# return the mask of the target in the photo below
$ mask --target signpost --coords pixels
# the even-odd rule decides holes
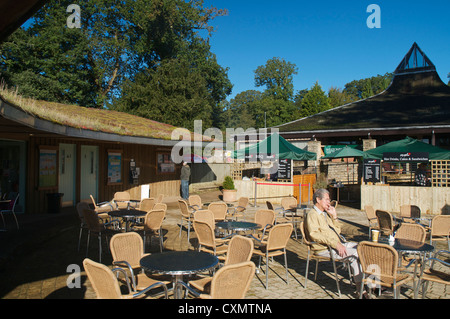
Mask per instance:
[[[364,182],[369,182],[376,183],[380,182],[381,179],[380,168],[381,161],[378,159],[364,159]]]

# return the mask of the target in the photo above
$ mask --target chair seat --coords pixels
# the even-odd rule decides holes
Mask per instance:
[[[255,247],[253,253],[260,256],[266,256],[266,247],[257,247],[256,249]],[[284,255],[284,251],[281,249],[277,250],[273,250],[268,252],[268,256],[271,257],[277,256]]]
[[[209,293],[210,287],[211,287],[212,277],[199,277],[197,278],[189,281],[189,285],[195,288],[196,289],[206,293]]]
[[[433,269],[429,269],[424,271],[423,275],[422,280],[427,280],[431,281],[448,285],[450,284],[450,274],[440,271]]]
[[[218,256],[221,255],[226,254],[228,249],[228,245],[219,245],[221,246],[216,246],[215,254],[220,260],[224,260],[226,258],[223,256]],[[214,254],[214,250],[208,247],[202,246],[200,250],[206,252],[213,254]]]
[[[394,278],[389,276],[385,276],[381,275],[379,279],[378,276],[375,282],[385,287],[392,287],[394,283]],[[410,274],[398,274],[395,281],[397,286],[403,285],[405,283],[414,279],[413,278]],[[371,280],[369,281],[373,281],[373,278],[368,278],[370,279],[365,279],[366,281]]]
[[[167,276],[159,275],[153,275],[150,277],[144,273],[141,273],[136,276],[136,287],[137,291],[143,290],[149,286],[150,286],[158,282],[162,282],[167,285],[171,283],[171,279]]]

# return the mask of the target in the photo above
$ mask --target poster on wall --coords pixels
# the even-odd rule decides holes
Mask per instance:
[[[121,151],[108,151],[108,157],[107,155],[108,164],[107,162],[108,172],[108,185],[114,184],[118,184],[122,183],[121,174],[122,169],[121,168],[121,163],[122,155]]]
[[[56,148],[46,148],[44,147],[39,150],[39,188],[42,189],[48,188],[52,188],[57,186],[58,179],[57,170],[57,152]]]
[[[158,153],[157,156],[157,173],[160,174],[166,174],[175,173],[175,168],[176,170],[175,164],[176,163],[172,162],[170,153]]]

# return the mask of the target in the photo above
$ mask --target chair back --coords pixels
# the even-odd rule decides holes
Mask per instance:
[[[437,215],[432,219],[431,230],[431,236],[449,236],[450,234],[450,215]]]
[[[85,202],[80,202],[78,203],[77,203],[76,207],[79,219],[82,221],[84,220],[83,212],[85,209],[90,210],[89,204]]]
[[[190,205],[193,209],[198,210],[202,209],[202,201],[200,196],[198,195],[190,195],[188,199],[189,207]]]
[[[116,234],[111,238],[110,243],[110,250],[113,258],[113,262],[122,261],[126,261],[134,268],[140,268],[140,260],[144,254],[143,249],[143,242],[142,238],[138,233],[134,232],[128,232],[126,233],[120,233]]]
[[[143,198],[140,203],[139,210],[145,211],[147,212],[151,211],[154,207],[155,203],[155,199],[153,198]]]
[[[421,214],[421,211],[419,207],[415,205],[401,205],[400,208],[400,217],[405,218],[420,218]]]
[[[362,271],[367,274],[374,275],[386,276],[390,278],[394,278],[397,274],[398,262],[398,254],[396,250],[392,247],[390,245],[366,241],[358,243],[357,249]]]
[[[238,200],[238,206],[240,206],[236,208],[236,212],[243,212],[247,207],[249,202],[249,198],[247,197],[240,197]]]
[[[401,225],[396,232],[395,237],[397,239],[404,239],[411,240],[419,242],[424,243],[426,238],[426,229],[422,226],[418,224],[406,223],[402,223]]]
[[[167,211],[167,204],[163,203],[157,203],[153,206],[153,210],[162,210]]]
[[[275,220],[275,213],[273,210],[267,209],[261,209],[255,212],[254,221],[257,224],[261,225],[261,229],[263,229],[268,225],[273,225]]]
[[[377,219],[377,218],[374,207],[370,205],[365,205],[364,208],[367,218],[369,221],[373,219]]]
[[[226,265],[231,264],[235,264],[247,261],[250,261],[253,253],[254,246],[253,239],[239,235],[235,235],[229,242],[228,247],[226,258],[224,264]]]
[[[120,289],[117,277],[114,274],[108,267],[100,263],[95,262],[87,258],[83,260],[83,265],[87,275],[90,281],[98,299],[120,299],[122,295]]]
[[[128,208],[128,203],[126,202],[130,201],[131,198],[129,193],[125,191],[121,192],[116,192],[114,195],[113,201],[116,203],[119,209],[124,209]]]
[[[199,210],[194,213],[194,221],[200,221],[208,223],[211,227],[213,229],[215,229],[215,217],[213,213],[213,212],[208,209],[209,210]]]
[[[379,226],[381,231],[389,234],[393,232],[394,224],[392,215],[388,212],[380,210],[376,210],[376,214]]]
[[[312,245],[312,244],[309,240],[307,235],[306,226],[303,220],[301,223],[300,221],[300,225],[299,227],[301,231],[303,242],[304,243],[308,246],[308,250]]]
[[[90,195],[91,200],[95,209],[99,208],[98,207],[94,198],[93,195]]]
[[[242,299],[245,297],[255,273],[255,264],[251,260],[236,264],[229,264],[224,266],[218,270],[213,277],[211,283],[211,290],[209,298],[214,299]]]
[[[275,209],[272,203],[273,202],[267,201],[266,202],[267,207],[269,210],[273,210],[274,212]]]
[[[83,218],[88,227],[89,230],[93,232],[101,232],[103,229],[102,225],[97,214],[94,210],[88,209],[84,209],[83,212]]]
[[[226,203],[224,202],[213,202],[208,205],[208,210],[210,210],[214,215],[215,222],[216,221],[223,221],[225,220],[228,209],[228,207]]]
[[[186,218],[190,217],[190,213],[187,202],[184,200],[178,200],[179,206],[182,216]]]
[[[214,231],[209,222],[194,220],[193,222],[193,226],[195,233],[196,233],[199,245],[209,247],[216,248]]]
[[[153,230],[159,230],[162,226],[162,224],[165,218],[166,212],[166,210],[162,209],[154,209],[152,210],[146,214],[144,222],[144,226],[146,229]]]
[[[156,198],[156,203],[162,203],[162,202],[164,198],[164,194],[159,194]]]
[[[297,200],[295,197],[284,197],[286,198],[282,198],[281,203],[283,210],[287,210],[296,211],[298,205]]]
[[[281,223],[283,224],[278,224],[273,227],[269,232],[267,242],[267,250],[272,251],[270,250],[275,250],[284,249],[286,246],[293,230],[293,225],[290,223]]]

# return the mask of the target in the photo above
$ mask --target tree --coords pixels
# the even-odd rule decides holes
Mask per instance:
[[[393,77],[393,73],[387,73],[384,75],[378,75],[374,77],[363,79],[353,81],[346,84],[343,91],[354,101],[372,96],[380,93],[386,89],[389,85]]]
[[[266,62],[266,64],[258,67],[255,71],[255,83],[256,87],[266,86],[266,90],[264,91],[265,95],[269,96],[276,99],[280,99],[286,101],[292,100],[294,91],[293,82],[293,75],[296,75],[298,70],[295,64],[291,63],[279,58],[274,57]]]
[[[212,19],[227,12],[213,8],[203,8],[203,0],[130,0],[124,1],[102,0],[81,0],[77,2],[81,9],[81,28],[69,29],[66,24],[67,16],[66,7],[74,1],[68,0],[48,2],[33,18],[31,25],[27,29],[22,28],[15,32],[0,48],[0,70],[8,85],[18,86],[20,94],[47,100],[93,107],[103,107],[120,98],[123,94],[122,87],[125,82],[128,86],[139,78],[142,86],[142,71],[151,74],[165,61],[171,61],[188,52],[188,48],[199,51],[192,53],[211,63],[202,64],[200,73],[205,75],[206,82],[202,82],[214,101],[222,99],[231,91],[231,85],[227,79],[226,70],[218,66],[207,45],[207,41],[213,30],[209,24]],[[198,33],[201,29],[207,32],[206,39],[201,38]],[[190,68],[194,68],[199,65],[199,59],[194,60]],[[33,83],[29,84],[29,78]]]
[[[328,92],[328,97],[330,105],[330,108],[332,108],[346,104],[352,102],[352,100],[350,96],[345,92],[341,89],[336,87],[331,87]]]
[[[327,95],[325,93],[322,89],[317,81],[312,88],[308,92],[303,99],[301,105],[300,116],[305,117],[319,113],[329,109],[330,105]]]

